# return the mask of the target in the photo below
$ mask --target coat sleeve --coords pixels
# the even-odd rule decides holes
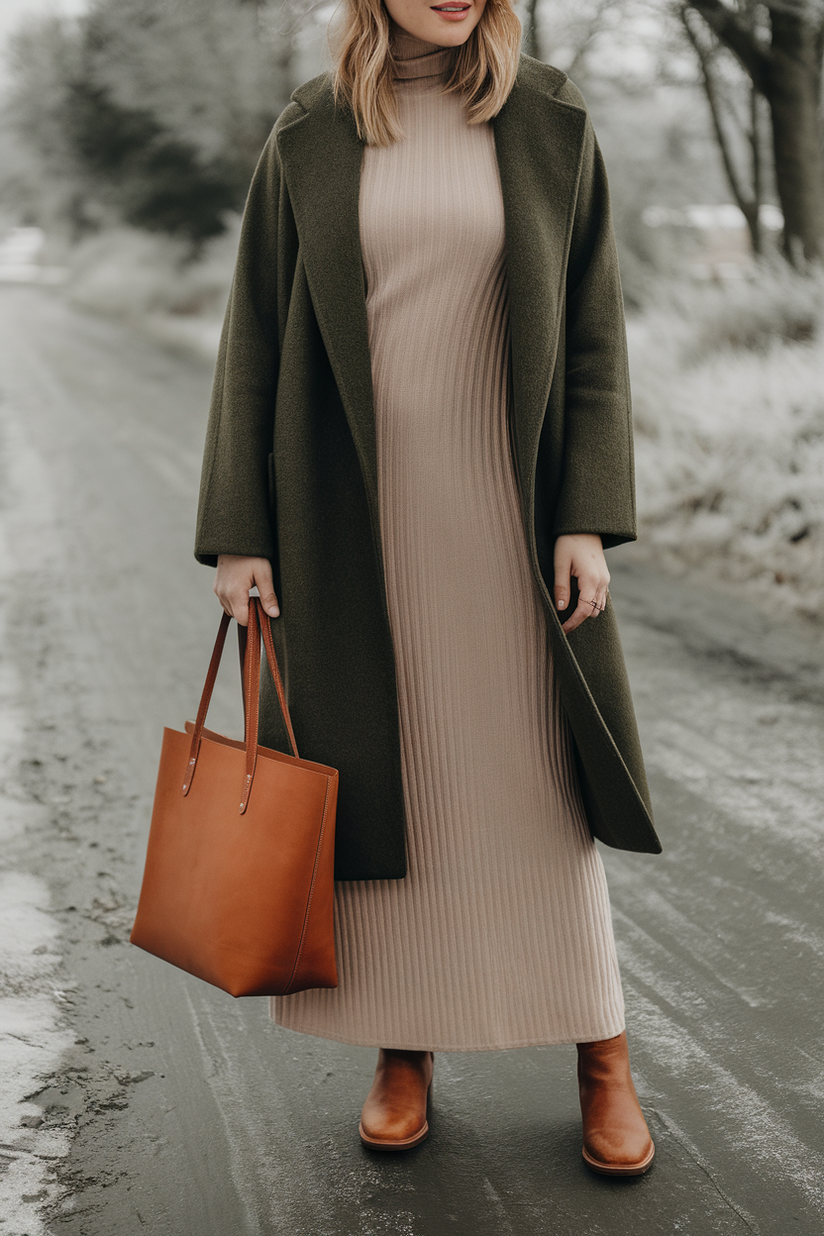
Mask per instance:
[[[587,115],[580,180],[572,228],[566,287],[565,440],[563,477],[554,523],[553,534],[600,533],[605,547],[636,539],[635,490],[630,387],[623,300],[611,216],[608,183],[603,159],[590,119]],[[562,92],[567,101],[584,107],[581,93],[568,81]]]
[[[276,558],[276,533],[269,487],[269,455],[272,449],[275,400],[279,361],[278,287],[279,228],[284,210],[285,191],[276,141],[278,129],[303,111],[293,102],[280,117],[267,142],[254,173],[245,208],[235,271],[218,352],[203,462],[194,556],[204,564],[215,565],[220,553]]]

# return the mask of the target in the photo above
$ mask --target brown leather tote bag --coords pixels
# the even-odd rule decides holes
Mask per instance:
[[[165,728],[143,881],[131,943],[234,995],[284,995],[312,987],[337,987],[333,919],[335,819],[339,773],[334,769],[299,758],[268,619],[258,599],[250,597],[248,638],[241,640],[245,711],[245,742],[232,740],[203,728],[231,618],[223,614],[196,720],[185,733]],[[294,755],[258,746],[261,632]]]

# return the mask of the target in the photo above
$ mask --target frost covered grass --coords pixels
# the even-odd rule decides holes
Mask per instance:
[[[648,310],[628,323],[635,415],[640,550],[674,571],[697,571],[744,589],[759,600],[784,607],[817,622],[824,621],[824,273],[802,278],[785,269],[767,269],[728,287],[679,286],[660,290]]]

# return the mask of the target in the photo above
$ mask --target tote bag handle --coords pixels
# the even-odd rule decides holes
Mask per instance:
[[[241,637],[243,660],[246,765],[239,809],[240,815],[246,811],[253,783],[257,760],[259,715],[261,635],[293,754],[297,758],[298,752],[269,622],[259,597],[250,597],[248,631],[245,640]],[[184,796],[188,794],[196,771],[202,736],[231,618],[225,611],[222,616],[194,726],[182,792]]]

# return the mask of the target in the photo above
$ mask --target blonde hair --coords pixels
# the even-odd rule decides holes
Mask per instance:
[[[390,18],[382,0],[344,0],[344,13],[341,27],[336,37],[334,87],[335,102],[348,107],[354,115],[359,136],[370,145],[387,146],[404,136],[399,120],[393,85],[393,59],[390,47]],[[452,67],[444,88],[445,93],[459,93],[464,96],[468,123],[475,124],[490,120],[500,111],[514,84],[519,58],[521,27],[510,0],[487,0],[482,16],[466,42],[455,48]]]

